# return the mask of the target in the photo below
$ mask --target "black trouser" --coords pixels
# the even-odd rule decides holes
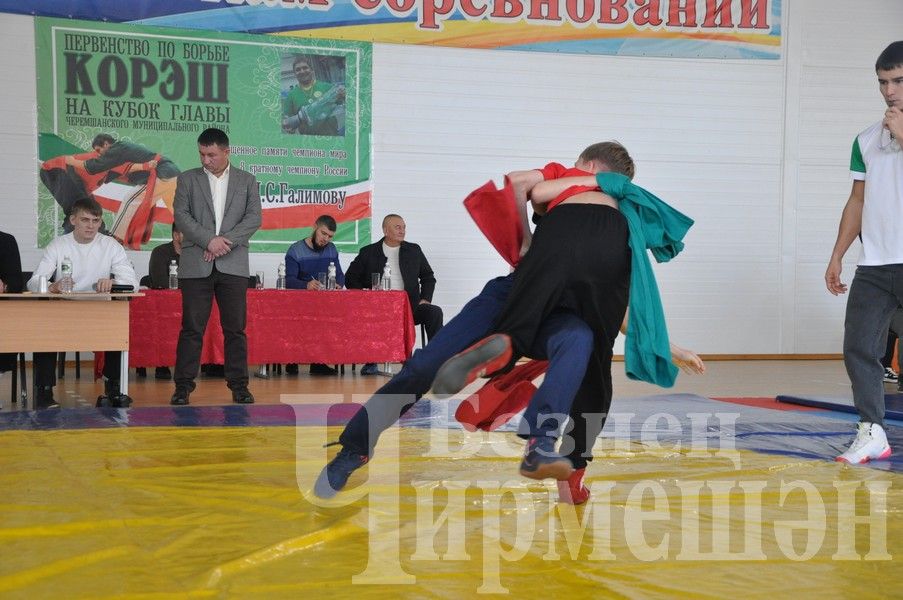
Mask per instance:
[[[630,277],[630,253],[626,218],[616,209],[608,206],[584,204],[565,204],[556,207],[545,216],[533,239],[529,250],[516,267],[512,289],[494,330],[511,335],[514,354],[511,361],[528,354],[544,321],[555,309],[569,310],[585,322],[607,346],[613,344],[627,308]]]
[[[427,340],[431,340],[443,325],[443,313],[441,307],[431,304],[419,304],[412,309],[414,322],[416,325],[423,324],[425,329]]]
[[[613,345],[627,308],[630,279],[630,250],[628,244],[629,231],[625,217],[614,207],[583,204],[565,204],[554,208],[543,220],[534,237],[530,249],[517,266],[510,295],[494,329],[511,335],[513,348],[512,365],[518,356],[529,355],[542,327],[553,311],[563,309],[570,311],[585,322],[594,333],[594,348],[580,386],[570,406],[571,428],[566,434],[560,452],[568,456],[576,468],[584,468],[592,456],[592,447],[602,428],[612,400],[611,362]]]
[[[246,388],[248,383],[246,323],[248,278],[218,272],[215,266],[210,276],[203,278],[181,279],[182,311],[182,326],[179,337],[174,377],[175,386],[194,389],[194,380],[198,373],[204,335],[211,310],[214,296],[218,305],[224,338],[224,373],[229,389]]]
[[[469,301],[455,317],[422,349],[415,351],[412,357],[403,364],[401,371],[380,388],[350,420],[338,439],[343,447],[358,454],[373,455],[379,436],[417,402],[429,389],[438,370],[445,361],[488,334],[508,298],[514,277],[511,275],[490,280],[477,297]],[[570,409],[572,427],[566,433],[568,437],[560,450],[574,462],[575,468],[584,468],[592,456],[592,448],[603,427],[612,398],[611,364],[612,352],[610,344],[594,336],[594,349],[586,366],[586,370]],[[560,356],[562,360],[569,361],[571,357]],[[548,327],[554,324],[550,321],[542,325]]]
[[[566,431],[560,453],[568,456],[576,469],[585,468],[588,461],[592,460],[593,447],[602,430],[611,405],[613,392],[611,370],[612,350],[605,343],[601,343],[597,335],[594,350],[587,365],[585,374],[578,391],[574,397],[570,410],[570,425],[572,429]],[[572,439],[574,447],[569,446]]]
[[[37,352],[33,354],[34,368],[34,385],[37,387],[52,387],[56,385],[56,378],[57,352]],[[112,381],[119,381],[120,377],[121,359],[121,352],[117,351],[108,351],[104,353],[104,359],[103,376]]]

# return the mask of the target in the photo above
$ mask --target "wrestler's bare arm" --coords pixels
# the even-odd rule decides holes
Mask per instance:
[[[598,188],[598,184],[596,180],[595,176],[580,176],[576,177],[566,177],[555,179],[542,181],[534,186],[531,193],[531,199],[535,205],[549,203],[563,192],[572,187],[577,186]]]
[[[520,251],[520,255],[523,256],[529,247],[532,240],[532,234],[526,208],[527,203],[533,190],[537,184],[543,182],[543,176],[541,171],[537,170],[529,170],[525,171],[514,171],[506,174],[514,190],[515,197],[518,207],[519,216],[524,234],[522,245]]]

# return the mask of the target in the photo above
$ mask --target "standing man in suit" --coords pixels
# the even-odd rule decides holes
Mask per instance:
[[[254,175],[229,165],[229,137],[221,130],[212,127],[202,132],[197,140],[201,166],[179,174],[174,201],[174,221],[184,236],[179,264],[183,316],[174,375],[175,391],[171,399],[173,405],[188,405],[190,393],[195,389],[194,380],[198,373],[203,337],[215,295],[219,309],[221,326],[224,334],[225,376],[234,403],[249,404],[255,401],[248,388],[246,321],[246,296],[250,271],[248,257],[250,238],[261,225],[261,206],[258,183]]]
[[[431,339],[443,324],[443,313],[441,308],[431,303],[436,281],[433,271],[419,245],[405,241],[405,223],[401,216],[389,213],[384,219],[382,225],[384,236],[380,241],[362,248],[357,256],[352,262],[345,276],[345,286],[350,289],[361,289],[371,286],[371,273],[382,273],[387,263],[391,270],[391,290],[405,290],[409,297],[415,324],[424,324],[427,339]],[[376,364],[365,364],[361,371],[363,375],[377,374]]]

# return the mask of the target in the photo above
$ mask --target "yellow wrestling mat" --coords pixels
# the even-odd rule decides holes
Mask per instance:
[[[372,462],[353,476],[347,490],[328,503],[306,498],[316,476],[333,449],[321,447],[340,430],[321,426],[165,427],[2,432],[0,598],[465,598],[502,593],[515,598],[887,598],[903,596],[903,518],[903,480],[899,473],[747,451],[711,452],[649,446],[627,440],[601,439],[586,474],[594,493],[590,503],[577,508],[557,502],[556,486],[529,481],[516,474],[522,442],[510,433],[485,433],[409,428],[387,431]]]

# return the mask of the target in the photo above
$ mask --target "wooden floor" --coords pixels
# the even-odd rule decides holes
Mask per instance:
[[[614,398],[654,395],[665,393],[690,393],[708,397],[773,397],[780,394],[850,397],[850,385],[841,360],[753,360],[735,361],[707,361],[707,373],[701,376],[681,374],[675,386],[669,390],[626,379],[622,362],[613,364]],[[303,365],[298,376],[278,375],[265,379],[251,376],[250,388],[258,403],[277,404],[287,394],[296,395],[291,402],[329,403],[346,402],[361,402],[388,379],[384,376],[363,376],[346,368],[345,374],[336,377],[310,376]],[[97,396],[102,390],[102,383],[91,381],[92,361],[82,361],[82,379],[76,379],[72,362],[55,389],[55,398],[63,408],[93,406]],[[132,372],[129,393],[134,400],[134,406],[166,406],[173,391],[173,382],[154,380],[153,369],[149,369],[148,378],[138,378]],[[190,398],[193,405],[216,405],[230,403],[231,397],[223,379],[202,377],[197,380],[198,387]],[[11,376],[7,373],[0,377],[0,411],[21,410],[21,403],[10,403]],[[888,384],[886,390],[891,391],[896,387]],[[396,372],[400,365],[393,365]]]

